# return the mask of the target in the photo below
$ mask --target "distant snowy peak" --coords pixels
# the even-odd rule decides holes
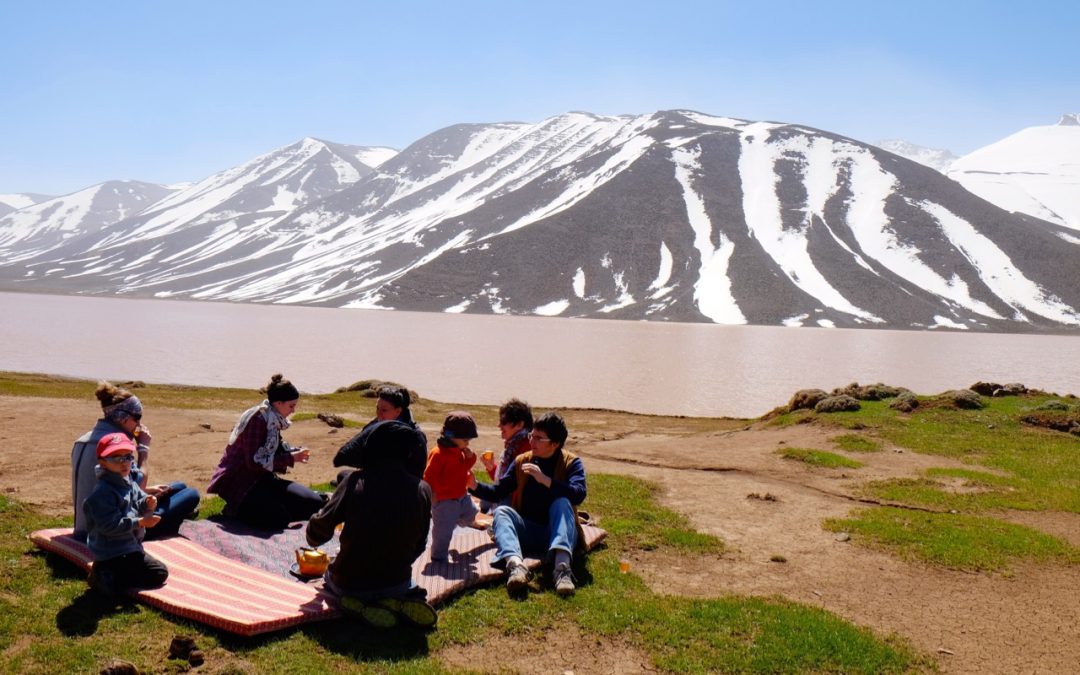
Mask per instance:
[[[888,139],[877,142],[877,146],[892,153],[919,163],[934,169],[945,174],[958,157],[948,150],[931,148],[916,145],[900,139]]]
[[[342,190],[372,173],[374,169],[359,159],[369,148],[339,144],[308,137],[257,157],[239,166],[220,172],[200,181],[160,202],[131,228],[132,236],[143,239],[163,236],[193,225],[220,224],[227,228],[263,224]]]
[[[365,165],[376,168],[388,160],[397,155],[399,151],[394,148],[374,146],[372,147],[357,147],[355,153],[356,158]]]
[[[947,174],[973,193],[1009,211],[1026,213],[1080,231],[1080,114],[1066,114],[1054,125],[1029,127],[958,159]]]
[[[35,204],[52,198],[51,196],[31,193],[17,193],[13,194],[0,194],[0,218],[11,212],[34,205]]]
[[[10,213],[0,219],[0,250],[12,250],[17,247],[21,258],[29,252],[35,252],[87,233],[95,233],[121,220],[139,213],[173,192],[164,186],[136,181],[109,181],[71,194],[46,200]]]

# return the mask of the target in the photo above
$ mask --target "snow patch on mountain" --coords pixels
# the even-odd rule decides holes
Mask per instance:
[[[809,212],[802,228],[786,229],[783,222],[783,205],[777,192],[778,184],[777,163],[789,153],[798,153],[806,158],[811,179],[805,183],[808,190],[815,189],[808,196],[808,208],[817,208],[824,204],[828,196],[834,188],[829,188],[827,180],[813,178],[815,172],[829,169],[814,167],[815,163],[824,161],[832,168],[835,155],[849,156],[857,166],[862,155],[870,156],[868,152],[851,147],[835,147],[833,141],[823,138],[814,139],[813,143],[805,136],[796,136],[789,139],[771,140],[771,131],[779,126],[771,123],[758,123],[746,126],[741,139],[741,152],[738,165],[743,187],[743,206],[749,231],[792,282],[826,306],[870,322],[881,323],[882,319],[850,302],[836,289],[816,267],[808,251]],[[856,199],[856,209],[870,215],[872,223],[882,224],[885,191],[873,188],[888,187],[892,182],[867,180],[868,171],[862,179],[872,194],[866,199]],[[817,144],[833,146],[831,152],[816,149]],[[882,217],[875,217],[875,209]]]
[[[697,281],[694,286],[694,299],[700,311],[716,323],[733,324],[746,324],[746,319],[732,293],[730,279],[727,274],[729,261],[735,250],[735,244],[721,232],[714,232],[719,245],[713,246],[714,229],[705,207],[704,201],[693,185],[694,176],[700,174],[700,149],[690,149],[680,147],[672,150],[672,157],[675,163],[675,177],[681,187],[690,225],[694,232],[694,245],[700,255],[700,267]],[[670,251],[668,253],[667,274],[653,282],[649,289],[659,288],[666,283],[671,271]],[[668,250],[662,245],[661,255]],[[658,298],[661,294],[653,294],[652,298]]]

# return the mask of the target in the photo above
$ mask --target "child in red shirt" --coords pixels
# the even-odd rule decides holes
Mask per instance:
[[[433,495],[432,518],[432,540],[431,561],[442,562],[447,561],[450,542],[456,525],[471,526],[476,518],[478,510],[467,490],[477,456],[469,447],[470,440],[478,436],[474,418],[468,412],[454,411],[447,414],[437,445],[429,452],[427,464],[423,478],[431,486]]]

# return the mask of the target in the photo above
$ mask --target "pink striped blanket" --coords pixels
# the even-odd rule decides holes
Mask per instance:
[[[166,564],[170,573],[167,583],[159,589],[131,592],[135,598],[161,610],[235,634],[254,635],[341,616],[335,596],[323,590],[321,579],[305,583],[288,575],[294,547],[303,544],[302,530],[289,530],[257,543],[238,531],[230,532],[208,520],[184,523],[183,536],[144,543],[146,551]],[[503,572],[491,565],[495,548],[486,532],[458,527],[450,546],[460,554],[443,563],[432,563],[426,551],[413,565],[413,580],[428,591],[428,601],[437,605],[468,587],[502,578]],[[85,545],[71,537],[71,528],[39,530],[29,536],[35,547],[58,554],[88,571],[93,557]],[[605,538],[607,533],[596,527],[583,524],[587,546],[591,549]],[[535,569],[541,561],[529,558],[525,563]],[[326,550],[336,550],[332,543]],[[269,557],[266,552],[278,551]]]

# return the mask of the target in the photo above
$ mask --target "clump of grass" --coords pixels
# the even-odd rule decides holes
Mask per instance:
[[[853,533],[852,541],[886,549],[908,559],[916,559],[950,568],[978,572],[1007,570],[1013,562],[1024,559],[1044,561],[1053,560],[1071,563],[1080,563],[1080,550],[1056,538],[1030,528],[990,518],[962,514],[917,512],[905,509],[885,507],[861,511],[848,519],[830,519],[823,524],[828,531]]]
[[[877,452],[881,451],[883,446],[881,442],[858,434],[844,434],[831,439],[842,450],[854,452]]]
[[[830,468],[859,468],[864,464],[837,454],[821,450],[793,447],[777,451],[783,458],[801,461],[809,465]]]

